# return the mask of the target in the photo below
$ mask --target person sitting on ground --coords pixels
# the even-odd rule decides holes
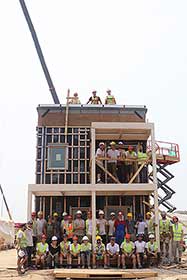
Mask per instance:
[[[106,248],[107,256],[106,254],[107,258],[107,263],[108,267],[110,267],[111,261],[112,260],[118,261],[117,262],[117,267],[120,268],[120,253],[119,255],[120,250],[119,246],[115,241],[115,237],[111,237],[110,241],[111,242],[107,244]]]
[[[107,157],[109,158],[107,166],[108,171],[111,175],[117,179],[118,179],[117,174],[117,160],[119,157],[119,152],[116,148],[116,144],[113,140],[110,144],[111,148],[107,151]],[[114,181],[109,175],[108,180],[108,181],[112,183]]]
[[[144,218],[142,214],[139,214],[138,217],[135,227],[137,231],[137,234],[140,234],[144,236],[142,237],[146,236],[147,232],[147,224],[144,220]]]
[[[91,269],[90,262],[91,254],[92,246],[90,242],[89,243],[89,238],[86,236],[84,236],[82,240],[81,249],[81,253],[82,269],[86,268],[85,267],[86,262],[87,264],[88,269]]]
[[[150,234],[149,237],[149,243],[148,241],[146,245],[148,261],[149,265],[158,265],[159,261],[158,245],[156,241],[155,242],[155,238],[154,234]]]
[[[142,268],[145,263],[147,259],[146,251],[147,251],[146,247],[146,243],[147,242],[143,241],[143,236],[142,234],[138,234],[137,237],[137,239],[134,244],[135,246],[135,253],[137,260],[139,270],[140,269]]]
[[[97,91],[95,89],[93,92],[92,90],[92,95],[89,99],[87,103],[87,104],[91,103],[89,104],[95,105],[102,104],[102,102],[99,96],[96,95]]]
[[[46,241],[46,236],[44,235],[42,235],[41,240],[41,242],[37,243],[36,248],[36,258],[35,262],[36,268],[44,268],[45,266],[45,264],[49,250],[49,246],[47,242]]]
[[[110,242],[110,238],[115,235],[115,226],[114,228],[115,220],[116,220],[115,213],[113,212],[110,213],[110,218],[108,222],[108,238]]]
[[[131,241],[135,242],[134,241],[136,240],[135,227],[135,222],[133,218],[133,216],[131,212],[130,211],[127,215],[126,224],[126,231],[129,235],[130,233],[131,239]]]
[[[55,236],[53,236],[51,240],[52,241],[50,245],[49,246],[49,253],[47,259],[47,264],[50,269],[57,268],[59,267],[59,259],[60,251],[60,247],[58,243],[58,238]]]
[[[85,234],[85,222],[82,218],[82,211],[78,210],[76,213],[76,218],[73,223],[74,234],[77,236],[78,236],[78,242],[81,243],[82,239]]]
[[[32,227],[33,223],[31,219],[30,221],[28,221],[26,230],[25,231],[26,236],[27,240],[27,249],[26,247],[28,258],[28,268],[32,268],[32,262],[33,246],[33,231]]]
[[[96,152],[96,159],[98,163],[103,167],[103,161],[104,160],[100,159],[105,157],[105,144],[104,142],[100,142],[99,145],[99,147]],[[96,169],[97,179],[97,183],[101,183],[104,182],[104,173],[102,169],[98,166],[98,164],[96,164]]]
[[[72,259],[77,259],[77,267],[80,268],[80,260],[81,262],[80,256],[81,246],[78,242],[78,237],[79,236],[75,235],[73,237],[73,242],[70,246],[70,269],[72,265]]]
[[[68,260],[67,261],[67,267],[69,267],[70,263],[70,247],[71,243],[72,242],[68,241],[68,237],[67,234],[64,234],[63,237],[63,241],[60,242],[60,266],[62,267],[64,259]]]
[[[94,269],[98,267],[98,263],[101,261],[104,262],[104,268],[107,268],[106,255],[105,246],[102,242],[102,238],[99,236],[97,236],[96,239],[96,243],[94,247],[93,254],[93,267]]]
[[[134,253],[135,253],[135,248],[134,243],[130,240],[131,236],[130,234],[126,234],[125,237],[124,241],[121,245],[122,257],[121,255],[122,261],[122,268],[125,269],[126,269],[126,264],[128,263],[133,264],[133,269],[136,269],[136,257]]]
[[[74,93],[73,97],[70,99],[69,104],[72,104],[76,105],[77,104],[81,104],[79,97],[78,98],[78,93],[76,93],[78,92]]]
[[[120,246],[123,241],[124,241],[124,237],[126,232],[125,229],[126,231],[126,221],[125,221],[123,213],[120,210],[118,213],[118,216],[114,223],[115,231],[116,242],[117,242]]]
[[[105,100],[105,104],[108,105],[115,105],[116,104],[116,100],[114,96],[114,95],[111,94],[111,90],[109,89],[105,92],[107,92],[107,95]]]
[[[86,228],[86,235],[89,239],[90,242],[92,242],[92,212],[90,211],[87,212]]]
[[[27,238],[25,233],[26,229],[26,224],[22,224],[20,229],[18,231],[16,235],[16,247],[18,255],[17,263],[18,273],[24,273],[25,271],[26,266],[28,258],[27,254],[27,250],[26,250],[28,243]]]
[[[96,221],[98,235],[101,236],[103,242],[106,246],[106,236],[108,223],[106,219],[104,217],[104,212],[103,210],[99,210],[99,217]]]

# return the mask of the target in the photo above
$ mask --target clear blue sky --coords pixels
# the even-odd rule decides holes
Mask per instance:
[[[148,107],[148,120],[156,123],[156,139],[179,143],[181,151],[181,163],[172,166],[171,171],[176,175],[171,185],[177,192],[171,201],[180,209],[186,209],[186,188],[187,174],[186,170],[187,152],[187,135],[185,122],[187,118],[186,100],[187,84],[187,38],[186,33],[187,19],[186,14],[187,4],[185,0],[176,1],[172,0],[136,0],[132,1],[120,0],[116,1],[106,0],[55,1],[45,0],[26,0],[27,4],[40,40],[55,85],[62,103],[64,104],[67,88],[73,92],[78,90],[82,103],[86,102],[92,89],[97,89],[99,94],[104,97],[106,88],[110,88],[114,93],[119,104],[138,105],[142,104]],[[26,216],[27,192],[27,184],[35,182],[35,148],[36,142],[35,129],[37,122],[36,106],[40,103],[47,104],[52,102],[29,32],[18,1],[7,0],[0,3],[0,30],[1,37],[0,70],[1,83],[0,96],[1,103],[0,114],[0,181],[3,186],[8,203],[16,221],[24,220]],[[1,208],[0,216],[6,213],[5,208]]]

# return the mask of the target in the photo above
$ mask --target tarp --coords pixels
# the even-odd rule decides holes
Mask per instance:
[[[13,221],[8,221],[0,219],[0,249],[4,249],[3,248],[8,246],[11,247],[14,245],[15,236],[15,232],[14,223]]]

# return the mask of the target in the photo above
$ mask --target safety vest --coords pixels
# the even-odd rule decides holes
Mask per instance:
[[[96,244],[95,247],[94,252],[95,250],[96,254],[100,255],[101,254],[105,251],[105,246],[102,242],[101,245]]]
[[[88,242],[87,244],[83,243],[81,245],[81,252],[91,251],[91,243]]]
[[[155,241],[152,245],[151,243],[150,240],[147,244],[148,250],[152,252],[156,252],[158,249],[157,241],[156,243]],[[152,247],[153,244],[153,249]]]
[[[134,247],[134,245],[132,241],[128,242],[126,242],[126,239],[122,244],[121,246],[124,252],[129,254],[133,251]]]
[[[148,220],[146,220],[146,221],[148,228],[148,234],[152,234],[150,233],[154,234],[154,224],[152,219]]]
[[[106,103],[109,105],[114,105],[115,103],[115,99],[113,95],[108,95],[106,98]]]
[[[76,244],[76,247],[74,243],[72,243],[71,246],[71,250],[72,252],[77,254],[78,253],[79,253],[81,249],[81,245],[80,244]]]
[[[139,164],[143,164],[141,163],[146,160],[148,156],[146,155],[148,154],[141,152],[139,152],[137,153],[138,159],[141,161],[137,163]]]
[[[182,224],[178,223],[178,224],[173,224],[172,226],[173,232],[173,240],[176,241],[181,241],[182,237],[182,235],[183,229]],[[176,225],[177,225],[177,229],[176,226]]]
[[[64,227],[65,230],[68,237],[68,238],[72,238],[73,234],[73,223],[64,223],[63,227]]]
[[[63,240],[60,244],[61,252],[66,253],[68,253],[69,252],[71,243],[68,241],[65,243]]]
[[[92,104],[99,104],[99,97],[97,96],[93,97],[92,96],[91,103]]]
[[[43,244],[42,242],[38,243],[37,242],[36,249],[37,247],[37,252],[41,254],[45,254],[46,253],[48,248],[48,244],[46,243]]]
[[[160,234],[165,233],[169,233],[170,231],[170,221],[167,219],[165,223],[164,223],[162,219],[161,219],[159,223],[160,230]]]
[[[18,243],[21,249],[22,249],[26,248],[28,244],[25,232],[21,230],[20,229],[17,233],[16,240],[17,238],[17,243]],[[18,237],[21,232],[22,236],[21,238],[18,238]]]

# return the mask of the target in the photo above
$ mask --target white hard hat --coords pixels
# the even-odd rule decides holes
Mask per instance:
[[[103,142],[101,142],[100,141],[99,146],[104,145],[106,144]]]
[[[150,234],[149,237],[149,239],[154,239],[155,238],[154,234]]]
[[[22,258],[25,256],[25,252],[23,250],[19,250],[18,255],[21,259]]]
[[[104,215],[104,211],[103,210],[99,210],[99,215]]]
[[[86,236],[85,235],[82,239],[82,241],[89,241],[89,238]]]
[[[52,239],[52,241],[57,241],[59,239],[55,236],[53,236]]]
[[[68,215],[67,212],[63,212],[62,216],[64,217]]]
[[[82,215],[82,211],[80,210],[79,210],[75,213],[78,214]]]
[[[116,213],[112,212],[111,211],[110,216],[115,216],[115,214]]]
[[[121,141],[117,143],[119,144],[117,145],[123,145],[123,142]]]

